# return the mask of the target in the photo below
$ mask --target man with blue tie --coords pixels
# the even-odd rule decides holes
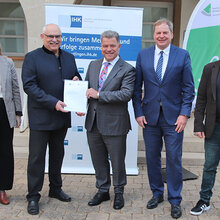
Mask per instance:
[[[173,24],[168,20],[163,18],[154,23],[154,40],[156,45],[140,51],[138,55],[136,66],[136,78],[133,101],[135,116],[138,123],[143,129],[143,134],[146,150],[146,156],[148,175],[150,187],[154,196],[148,201],[147,208],[150,209],[156,208],[159,203],[163,202],[164,186],[161,171],[161,152],[164,139],[166,150],[166,169],[168,193],[168,200],[171,205],[171,217],[176,218],[181,217],[182,213],[180,204],[182,199],[181,195],[182,185],[182,164],[181,166],[182,151],[183,131],[190,116],[192,102],[194,98],[194,86],[190,58],[188,52],[171,44],[173,37]],[[142,99],[142,85],[144,82],[144,95]]]

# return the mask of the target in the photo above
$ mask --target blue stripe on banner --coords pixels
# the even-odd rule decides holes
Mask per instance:
[[[101,51],[101,40],[100,35],[90,34],[81,34],[63,33],[62,36],[62,43],[61,48],[74,55],[76,59],[99,59],[103,57]],[[120,40],[121,46],[120,53],[119,53],[122,58],[123,59],[129,61],[136,61],[137,55],[141,48],[141,37],[133,36],[120,36]]]

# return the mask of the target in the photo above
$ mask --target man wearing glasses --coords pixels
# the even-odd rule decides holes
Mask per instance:
[[[60,28],[54,24],[48,24],[43,29],[43,33],[40,35],[43,42],[43,47],[30,52],[25,57],[22,69],[22,78],[24,90],[28,96],[28,111],[30,131],[29,145],[28,174],[28,192],[27,196],[28,204],[27,210],[29,214],[34,215],[39,214],[39,207],[38,203],[40,198],[40,192],[43,186],[45,163],[45,157],[47,146],[49,146],[49,192],[49,197],[58,199],[65,202],[71,201],[71,197],[64,193],[61,188],[62,186],[61,169],[64,153],[64,139],[68,128],[71,127],[71,120],[70,112],[64,110],[65,104],[63,100],[64,79],[70,79],[77,80],[81,78],[77,70],[74,56],[60,49],[61,41],[62,41]]]

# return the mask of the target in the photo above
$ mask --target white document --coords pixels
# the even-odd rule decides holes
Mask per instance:
[[[87,101],[86,92],[88,88],[88,81],[78,81],[68,80],[64,80],[64,103],[66,104],[66,108],[65,106],[64,109],[69,111],[86,113],[87,111]]]

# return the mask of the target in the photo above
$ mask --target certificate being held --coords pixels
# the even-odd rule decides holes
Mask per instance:
[[[88,88],[88,81],[78,81],[68,80],[64,80],[64,102],[66,105],[67,106],[63,108],[66,110],[76,112],[86,113],[87,111],[87,101],[86,92]]]

